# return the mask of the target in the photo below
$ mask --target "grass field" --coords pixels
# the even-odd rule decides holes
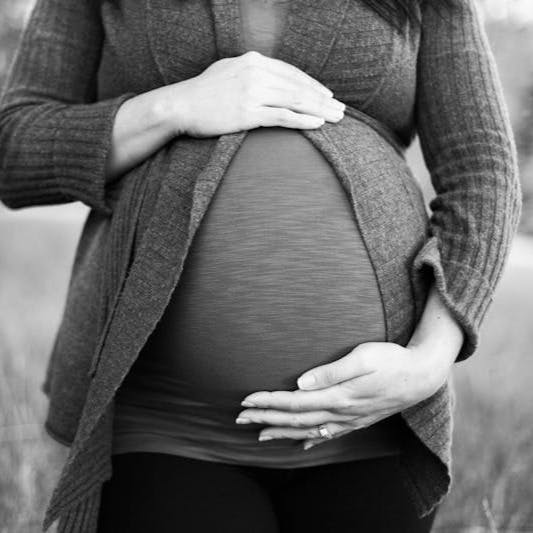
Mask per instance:
[[[438,515],[435,531],[459,533],[466,532],[533,532],[533,408],[533,360],[531,356],[533,340],[533,239],[522,238],[516,245],[484,327],[483,343],[476,355],[455,368],[457,399],[455,438],[454,489]],[[39,531],[44,509],[66,454],[66,448],[54,442],[41,428],[46,408],[46,398],[40,390],[49,351],[60,319],[65,297],[69,271],[80,229],[79,223],[33,219],[13,216],[0,218],[0,472],[0,533],[31,533]]]

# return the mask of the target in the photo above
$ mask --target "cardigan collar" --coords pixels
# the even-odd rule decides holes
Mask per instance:
[[[287,17],[281,36],[271,56],[296,66],[316,78],[325,64],[330,51],[337,37],[341,24],[351,0],[291,0]],[[184,74],[183,60],[174,53],[168,52],[176,49],[175,44],[176,35],[174,29],[184,23],[176,18],[180,16],[172,6],[174,0],[146,0],[146,12],[150,46],[161,75],[166,84],[176,81],[176,73]],[[207,0],[212,23],[218,58],[232,57],[241,55],[247,51],[244,44],[241,20],[240,0]],[[189,66],[191,75],[194,71],[194,58],[190,58],[191,62]],[[161,12],[165,12],[165,16],[161,17]],[[327,9],[327,17],[323,15]]]

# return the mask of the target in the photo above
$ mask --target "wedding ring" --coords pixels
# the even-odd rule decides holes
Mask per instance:
[[[321,437],[328,439],[332,439],[334,437],[333,436],[328,429],[326,424],[322,424],[318,426],[317,427]]]

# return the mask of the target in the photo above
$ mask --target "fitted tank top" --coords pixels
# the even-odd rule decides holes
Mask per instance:
[[[351,432],[304,451],[299,439],[256,440],[264,424],[235,424],[235,418],[244,408],[239,403],[250,393],[262,390],[296,390],[296,379],[307,370],[340,358],[360,343],[385,340],[385,319],[376,277],[346,193],[326,158],[297,130],[279,127],[251,129],[228,167],[192,241],[179,282],[162,317],[116,394],[112,453],[148,451],[230,463],[284,468],[313,465],[401,453],[405,426],[399,414],[364,429]],[[243,0],[239,3],[245,47],[269,55],[281,35],[289,1]]]

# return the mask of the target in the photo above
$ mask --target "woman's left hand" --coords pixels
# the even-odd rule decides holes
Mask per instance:
[[[367,342],[359,345],[345,356],[331,363],[316,367],[302,374],[298,381],[299,389],[292,391],[260,391],[248,395],[241,405],[245,406],[245,402],[252,402],[255,406],[240,412],[239,417],[254,423],[267,424],[272,426],[261,431],[259,440],[270,440],[263,437],[306,440],[304,448],[324,441],[317,429],[318,424],[326,424],[332,437],[338,437],[354,430],[366,427],[407,408],[432,395],[446,381],[453,360],[448,357],[439,357],[427,352],[427,346],[421,345],[406,347],[387,342]],[[314,382],[308,384],[305,378],[315,378]]]

